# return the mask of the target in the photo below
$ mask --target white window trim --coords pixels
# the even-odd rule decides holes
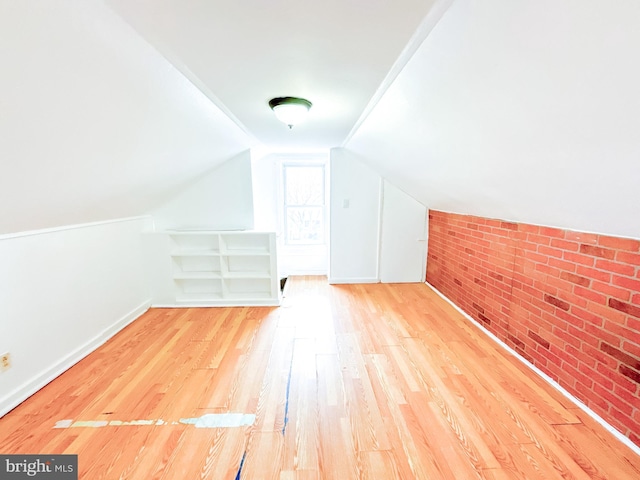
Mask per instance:
[[[278,225],[278,230],[282,233],[278,236],[279,244],[287,254],[310,254],[313,250],[324,251],[329,246],[329,204],[330,200],[329,179],[329,153],[325,154],[285,155],[280,156],[278,163],[278,173],[277,177],[278,185],[278,211],[277,215]],[[286,241],[287,234],[285,220],[285,201],[284,170],[286,166],[322,166],[324,169],[324,179],[325,183],[324,194],[324,242],[316,244],[288,244]]]

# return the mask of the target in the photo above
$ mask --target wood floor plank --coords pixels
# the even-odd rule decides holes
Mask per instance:
[[[415,397],[425,394],[418,393],[409,395],[414,398],[408,404],[399,406],[402,420],[397,423],[406,430],[403,434],[403,443],[408,452],[410,464],[416,479],[427,479],[436,478],[441,479],[456,478],[449,464],[450,458],[443,458],[443,453],[440,447],[447,448],[447,443],[441,443],[443,429],[438,427],[437,422],[432,423],[428,422],[432,417],[432,410],[422,408],[429,403],[425,397],[424,402],[418,402]],[[434,427],[426,431],[422,426],[426,423]]]
[[[360,463],[362,466],[362,470],[359,477],[365,480],[376,480],[381,478],[388,479],[393,479],[400,478],[400,472],[396,464],[396,460],[393,454],[390,450],[378,450],[376,451],[371,451],[361,452],[362,459]]]
[[[279,480],[283,465],[284,436],[278,431],[260,431],[251,435],[247,449],[247,455],[242,470],[240,478],[244,480]],[[268,462],[263,461],[268,458]]]
[[[322,478],[331,479],[357,478],[357,457],[344,402],[344,392],[341,379],[340,366],[336,355],[318,355],[317,359],[318,377],[319,455],[319,470]]]
[[[95,472],[101,474],[103,479],[122,478],[134,478],[129,475],[129,471],[133,469],[138,462],[141,455],[150,440],[156,435],[156,431],[152,428],[142,427],[121,427],[118,432],[121,436],[115,439],[118,443],[119,447],[119,451],[112,454],[106,454],[105,458],[109,461],[101,472]]]
[[[140,478],[157,480],[163,477],[167,471],[167,468],[184,432],[189,427],[180,425],[178,426],[164,426],[152,427],[152,431],[147,440],[136,456],[133,464],[119,465],[117,469],[113,467],[112,472],[113,476],[108,477],[115,479],[136,479]],[[89,462],[91,458],[83,454],[79,454],[80,472],[80,478],[91,478],[85,474],[82,466]],[[67,453],[73,453],[72,449]],[[112,459],[116,454],[112,453]],[[178,472],[173,472],[174,476]]]
[[[552,427],[560,434],[558,440],[564,450],[579,464],[589,473],[593,472],[594,478],[599,478],[598,475],[603,478],[624,478],[627,472],[633,472],[636,478],[640,478],[640,464],[636,455],[627,448],[611,448],[611,436],[598,423],[584,412],[576,408],[573,413],[580,419],[581,423],[572,425],[556,425]]]
[[[313,471],[318,476],[319,426],[318,418],[317,383],[317,372],[315,344],[312,338],[297,338],[294,343],[293,360],[293,367],[289,395],[288,422],[284,437],[283,470],[293,472],[305,472],[309,476]]]
[[[0,420],[0,453],[78,453],[82,480],[188,479],[357,479],[590,479],[635,480],[640,478],[640,457],[485,335],[424,284],[329,285],[325,277],[289,277],[282,307],[153,309]]]
[[[235,479],[243,464],[251,429],[238,428],[232,429],[218,429],[215,439],[212,442],[204,462],[203,472],[200,478],[224,478]]]
[[[422,440],[423,432],[416,430],[417,437],[413,435],[411,429],[407,424],[405,413],[412,416],[410,411],[406,410],[408,404],[400,383],[386,355],[369,355],[370,362],[368,368],[375,395],[379,399],[380,411],[387,428],[387,435],[391,444],[390,454],[392,455],[396,476],[391,478],[440,478],[432,473],[438,471],[436,463],[430,452],[420,455],[419,450],[424,443]],[[399,452],[405,452],[400,456]]]
[[[274,343],[261,386],[256,413],[256,430],[264,432],[282,431],[285,426],[289,391],[288,386],[292,369],[294,334],[295,329],[288,327],[278,328]]]

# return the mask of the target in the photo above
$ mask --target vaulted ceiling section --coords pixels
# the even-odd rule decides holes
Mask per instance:
[[[0,11],[0,233],[135,215],[149,211],[199,176],[248,148],[260,146],[274,151],[295,152],[344,147],[428,207],[585,230],[640,237],[639,209],[640,153],[640,68],[635,60],[640,55],[640,4],[633,0],[544,0],[515,2],[508,0],[296,0],[241,0],[69,0],[64,2],[1,0]],[[266,104],[271,97],[299,95],[314,103],[308,121],[290,130],[276,120]]]

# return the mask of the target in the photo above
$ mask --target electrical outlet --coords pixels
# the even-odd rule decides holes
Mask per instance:
[[[0,356],[0,372],[8,371],[11,367],[11,360],[10,353],[8,352],[1,355]]]

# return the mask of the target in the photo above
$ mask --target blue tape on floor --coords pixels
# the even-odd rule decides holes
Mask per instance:
[[[235,478],[235,480],[240,480],[241,476],[241,474],[245,460],[247,452],[245,450],[240,463],[239,469]]]
[[[284,423],[282,433],[284,436],[288,421],[289,403],[290,389],[292,373],[293,359],[293,348],[292,350],[292,354],[289,373],[288,378],[286,392],[285,410],[284,415]]]

